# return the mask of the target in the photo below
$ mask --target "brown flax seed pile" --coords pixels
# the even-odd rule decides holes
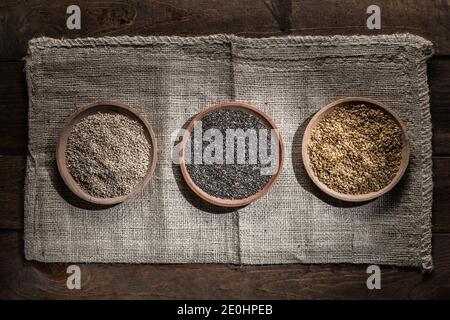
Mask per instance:
[[[388,185],[398,172],[401,160],[402,142],[402,133],[401,129],[391,116],[378,108],[362,104],[360,105],[350,105],[339,107],[323,118],[317,126],[311,131],[311,140],[308,146],[308,152],[313,172],[320,181],[335,191],[346,194],[364,194],[377,191]]]

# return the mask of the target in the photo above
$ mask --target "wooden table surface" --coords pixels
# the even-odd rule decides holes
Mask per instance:
[[[2,0],[0,4],[0,298],[192,298],[306,299],[311,298],[396,298],[450,298],[450,37],[450,0],[379,0],[375,2],[381,7],[382,30],[368,30],[366,26],[366,8],[375,1],[368,0],[327,1],[323,0],[292,1],[288,0],[205,0],[127,1],[123,0],[67,1],[38,1]],[[436,54],[429,62],[429,79],[433,128],[434,199],[433,206],[433,254],[435,269],[430,275],[411,268],[382,267],[381,290],[368,290],[366,286],[366,265],[294,265],[248,266],[188,264],[176,265],[80,264],[82,275],[82,290],[68,290],[66,286],[66,264],[47,264],[25,261],[23,247],[23,192],[27,138],[27,90],[23,71],[27,42],[31,37],[43,35],[58,37],[133,35],[201,35],[217,33],[232,33],[244,36],[298,35],[367,34],[393,33],[408,32],[423,36],[434,42]],[[66,7],[76,3],[81,7],[81,30],[66,30]]]

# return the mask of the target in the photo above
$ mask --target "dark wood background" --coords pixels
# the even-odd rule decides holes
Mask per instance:
[[[307,0],[302,1],[280,0],[193,0],[127,1],[123,0],[67,1],[32,1],[2,0],[0,4],[0,298],[217,298],[292,299],[315,298],[419,298],[450,298],[450,36],[450,0],[376,0],[382,11],[382,30],[368,30],[366,26],[366,9],[374,0],[349,0],[345,1]],[[382,266],[382,289],[369,291],[366,287],[366,265],[290,265],[284,266],[178,265],[82,264],[82,290],[70,290],[66,288],[66,264],[47,264],[25,261],[23,250],[23,191],[27,137],[27,90],[23,72],[27,41],[35,36],[67,37],[117,35],[198,35],[218,33],[229,33],[255,37],[292,34],[298,35],[367,34],[409,32],[426,37],[435,44],[436,54],[429,62],[429,78],[433,124],[434,201],[433,206],[433,256],[436,270],[430,274],[422,274],[417,269]],[[71,4],[79,4],[82,12],[82,30],[66,30],[66,7]]]

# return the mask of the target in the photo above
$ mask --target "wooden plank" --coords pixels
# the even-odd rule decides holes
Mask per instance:
[[[430,103],[432,116],[433,132],[433,155],[450,155],[450,57],[442,57],[431,59],[428,65],[428,73],[430,92]]]
[[[382,30],[368,30],[366,23],[368,6],[373,4],[373,0],[351,0],[336,2],[324,0],[268,0],[264,1],[242,0],[211,0],[207,1],[197,0],[184,1],[180,0],[152,1],[133,0],[129,1],[117,0],[80,0],[76,2],[80,7],[82,14],[81,30],[68,30],[66,26],[66,8],[74,2],[66,0],[56,2],[49,0],[27,2],[23,1],[4,0],[0,5],[0,60],[14,60],[22,58],[25,54],[28,40],[35,36],[70,37],[129,35],[197,35],[219,33],[232,33],[247,36],[265,36],[289,34],[307,35],[362,34],[370,34],[408,32],[424,36],[434,42],[439,55],[450,54],[450,17],[449,2],[440,0],[425,1],[417,0],[404,0],[400,1],[380,0],[375,3],[381,7],[382,15]]]
[[[0,62],[0,154],[9,155],[26,155],[27,133],[27,122],[28,100],[24,73],[22,71],[24,66],[23,62]],[[433,155],[450,155],[450,57],[433,57],[429,63],[429,76],[431,108],[433,125]]]
[[[382,9],[382,31],[370,31],[365,27],[366,9],[373,2],[369,0],[352,0],[331,3],[325,0],[269,0],[257,2],[249,0],[212,1],[190,0],[147,1],[99,0],[93,1],[83,0],[77,1],[82,10],[82,31],[70,31],[65,28],[66,7],[73,3],[69,0],[54,2],[47,0],[33,2],[5,0],[0,3],[0,60],[15,60],[15,62],[0,63],[0,156],[0,201],[0,228],[23,229],[23,179],[25,170],[27,95],[22,69],[24,64],[17,60],[24,56],[28,39],[40,35],[59,37],[118,35],[196,35],[218,33],[232,33],[248,36],[264,36],[290,34],[313,35],[346,34],[374,34],[406,31],[424,36],[433,41],[439,55],[450,55],[450,5],[448,1],[436,0],[425,2],[419,0],[377,1]],[[434,254],[436,269],[432,275],[421,275],[417,270],[382,267],[382,291],[368,291],[365,286],[365,266],[341,265],[308,265],[240,267],[225,265],[108,265],[101,264],[82,265],[82,291],[66,290],[66,264],[46,264],[24,261],[22,232],[14,230],[0,230],[0,298],[252,298],[450,298],[450,235],[445,233],[434,234]],[[450,62],[448,56],[430,60],[430,81],[433,124],[433,151],[435,155],[450,155]],[[450,158],[438,157],[434,159],[434,202],[433,231],[438,232],[450,232],[450,198]]]
[[[25,172],[25,156],[6,156],[0,155],[0,229],[23,229],[23,214],[24,202],[23,191]]]
[[[0,299],[23,299],[27,298],[54,299],[105,299],[123,298],[140,299],[356,299],[413,299],[450,298],[450,234],[436,234],[433,238],[433,252],[435,268],[432,274],[422,275],[418,269],[389,267],[381,267],[381,290],[368,290],[366,286],[366,265],[298,265],[244,266],[196,264],[179,265],[165,265],[87,264],[79,264],[81,271],[81,290],[68,290],[66,286],[67,272],[67,264],[48,264],[25,261],[23,255],[23,245],[22,236],[19,231],[0,231]]]
[[[25,77],[25,73],[23,72],[24,62],[0,62],[0,154],[8,154],[12,155],[17,154],[23,155],[26,154],[27,134],[27,126],[28,98]]]
[[[450,162],[450,158],[446,157],[438,157],[433,159],[433,180],[434,184],[433,197],[433,215],[432,219],[434,232],[450,232]]]
[[[0,229],[23,229],[23,188],[25,169],[25,156],[0,156]],[[433,232],[450,232],[450,197],[448,196],[450,193],[450,157],[436,157],[433,162],[434,182],[433,224]]]
[[[406,32],[419,35],[431,40],[434,44],[437,54],[447,56],[450,52],[450,5],[449,1],[433,0],[429,1],[411,0],[399,0],[395,1],[387,0],[374,1],[370,0],[338,1],[333,2],[325,1],[305,0],[305,1],[292,1],[292,30],[304,34],[322,35],[339,34],[386,34]],[[366,26],[368,14],[365,14],[368,6],[377,4],[381,10],[381,30],[368,30]]]

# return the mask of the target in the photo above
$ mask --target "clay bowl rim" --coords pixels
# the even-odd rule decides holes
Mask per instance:
[[[153,176],[156,167],[157,157],[157,142],[155,134],[149,122],[141,112],[119,101],[111,100],[99,100],[78,108],[68,119],[62,129],[58,138],[56,150],[56,157],[58,170],[64,182],[71,191],[80,198],[90,203],[101,205],[114,205],[128,200],[140,193],[149,182]],[[129,194],[111,198],[102,198],[94,197],[85,192],[73,178],[67,167],[65,154],[67,146],[68,137],[73,126],[86,116],[97,112],[107,112],[114,113],[118,112],[139,120],[145,129],[145,134],[151,146],[151,163],[147,170],[146,174],[143,179],[139,182]]]
[[[256,106],[246,103],[231,101],[225,101],[208,107],[199,113],[191,120],[184,133],[179,152],[180,160],[180,166],[183,177],[190,189],[198,196],[209,203],[217,206],[226,207],[242,207],[255,201],[267,194],[277,180],[283,168],[285,153],[285,145],[279,128],[269,116]],[[242,199],[223,199],[210,195],[195,184],[188,173],[185,161],[185,152],[186,144],[196,123],[210,113],[220,109],[238,109],[247,111],[261,118],[272,129],[274,129],[279,142],[279,152],[278,167],[276,172],[264,187],[264,188],[249,197]]]
[[[360,97],[346,97],[348,98],[339,99],[330,103],[318,111],[309,122],[304,133],[302,143],[302,156],[305,169],[308,175],[317,187],[330,196],[337,199],[350,202],[364,202],[377,198],[393,189],[403,176],[408,166],[410,155],[410,141],[409,141],[407,128],[399,116],[382,102],[370,98]],[[343,105],[354,104],[357,103],[365,103],[379,108],[392,117],[402,130],[402,137],[403,147],[401,153],[402,157],[399,169],[396,175],[388,185],[378,191],[365,194],[355,195],[339,193],[328,187],[315,176],[310,166],[310,161],[307,150],[307,147],[310,141],[311,131],[322,119],[325,116],[337,107]]]

